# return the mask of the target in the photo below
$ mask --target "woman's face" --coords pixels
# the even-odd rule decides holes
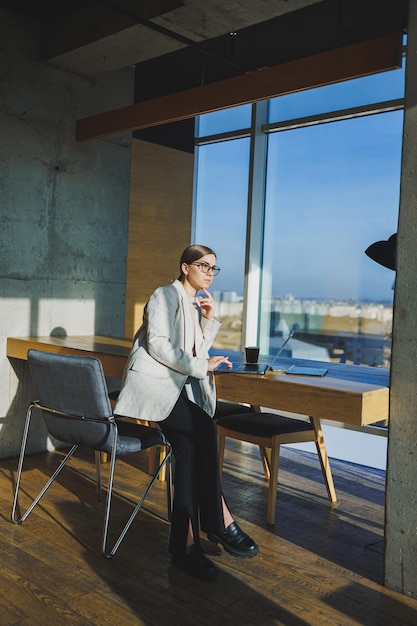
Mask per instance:
[[[212,254],[208,254],[190,264],[183,263],[182,270],[186,278],[183,281],[184,286],[188,283],[194,292],[204,289],[208,289],[212,283],[213,277],[213,272],[211,268],[216,265],[216,257]],[[200,267],[209,269],[207,272],[201,271]]]

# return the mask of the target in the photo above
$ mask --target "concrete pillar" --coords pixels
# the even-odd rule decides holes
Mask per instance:
[[[388,452],[386,510],[385,583],[387,587],[417,599],[417,0],[410,0],[409,8],[405,108],[398,239],[398,266],[395,292],[391,378],[391,401]]]

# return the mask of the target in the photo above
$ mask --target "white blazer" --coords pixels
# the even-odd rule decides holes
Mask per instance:
[[[122,388],[114,410],[114,414],[150,421],[161,421],[169,416],[189,376],[197,379],[200,392],[200,405],[210,416],[214,415],[216,398],[213,372],[207,373],[208,352],[221,325],[219,321],[201,318],[202,338],[201,345],[195,345],[196,355],[193,354],[195,339],[194,327],[188,296],[179,280],[175,280],[171,284],[160,287],[152,294],[145,308],[142,325],[135,336],[133,346],[124,372]]]

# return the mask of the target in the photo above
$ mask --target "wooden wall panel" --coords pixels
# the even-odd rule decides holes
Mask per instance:
[[[192,216],[193,164],[195,157],[191,154],[139,140],[133,140],[132,146],[128,252],[127,265],[126,300],[125,337],[132,337],[141,323],[144,305],[155,288],[168,282],[179,275],[178,261],[182,250],[190,243]]]

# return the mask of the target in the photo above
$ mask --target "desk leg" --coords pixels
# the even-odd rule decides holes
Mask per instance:
[[[148,460],[148,472],[151,476],[155,473],[157,468],[162,461],[166,453],[163,446],[154,446],[148,450],[149,455]],[[166,481],[167,477],[167,470],[165,465],[158,476],[158,480],[162,481]]]
[[[316,435],[316,440],[315,442],[327,491],[329,499],[333,503],[337,501],[337,498],[334,486],[332,474],[326,449],[324,442],[323,432],[321,426],[320,419],[309,416]]]
[[[270,452],[267,448],[260,446],[259,445],[260,454],[263,467],[264,475],[266,480],[270,480],[271,476],[271,456]]]
[[[162,461],[166,453],[165,447],[161,446],[154,446],[148,450],[149,455],[148,460],[148,472],[151,476],[155,473],[157,468]],[[158,477],[159,481],[167,481],[167,469],[166,464],[162,469]],[[159,428],[158,424],[154,422],[144,422],[148,425],[155,428]]]
[[[271,476],[270,465],[271,467],[271,456],[270,451],[265,448],[266,447],[259,446],[259,448],[265,479],[269,481]],[[251,410],[255,413],[261,413],[261,407],[257,405],[251,405]]]

